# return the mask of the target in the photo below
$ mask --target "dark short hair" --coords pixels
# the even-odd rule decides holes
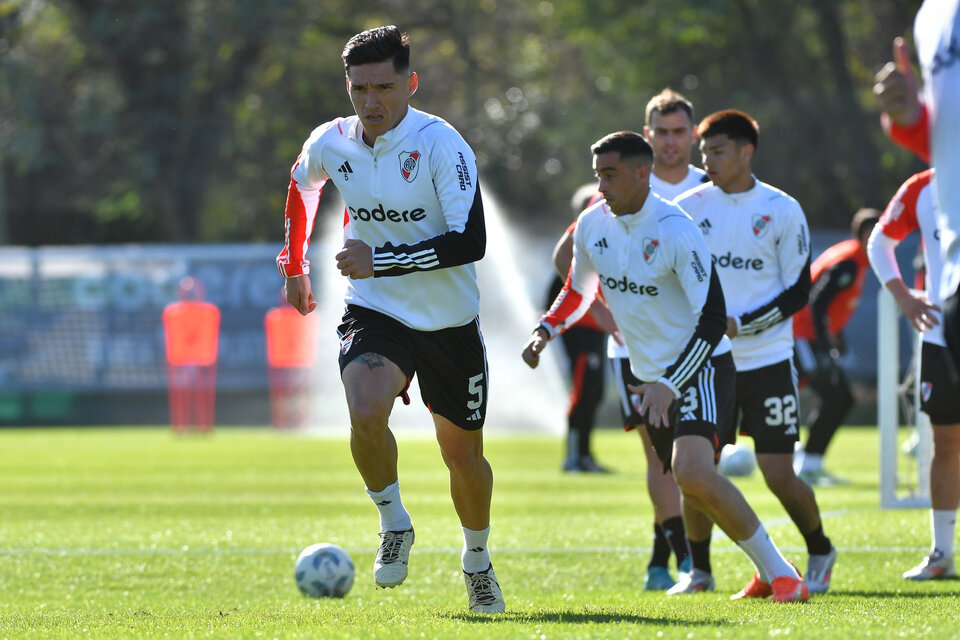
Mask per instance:
[[[701,121],[697,128],[697,133],[701,139],[711,136],[724,134],[737,143],[747,142],[757,148],[759,138],[759,126],[755,119],[745,112],[734,109],[727,109],[710,114]]]
[[[410,68],[410,43],[408,35],[400,31],[396,26],[390,25],[366,30],[355,35],[346,43],[342,53],[342,58],[345,69],[349,73],[350,67],[355,66],[392,60],[394,69],[397,73],[408,73]]]
[[[591,150],[594,156],[610,152],[619,152],[621,159],[634,159],[643,164],[652,164],[653,158],[653,152],[651,147],[641,134],[631,131],[619,131],[603,137],[591,146]]]
[[[872,231],[872,227],[878,223],[882,215],[880,210],[873,208],[861,208],[856,212],[851,221],[851,232],[855,238],[860,239],[861,235],[869,230]]]
[[[681,111],[687,114],[692,124],[694,121],[694,111],[692,103],[685,97],[681,94],[669,88],[665,88],[661,92],[650,99],[646,105],[645,118],[645,125],[650,126],[653,113],[666,114]]]

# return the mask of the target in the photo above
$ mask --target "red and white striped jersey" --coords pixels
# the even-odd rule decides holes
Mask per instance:
[[[588,208],[579,216],[574,235],[574,256],[567,282],[551,308],[541,319],[541,325],[553,336],[563,331],[586,312],[597,293],[598,283],[627,346],[632,372],[641,380],[650,382],[660,380],[672,387],[675,392],[698,371],[710,356],[729,352],[729,340],[722,335],[725,325],[719,281],[711,288],[711,268],[706,259],[708,250],[695,223],[678,207],[650,193],[640,211],[633,214],[615,216],[602,200]],[[721,328],[716,335],[698,335],[700,316],[708,311],[721,314]]]
[[[276,261],[284,277],[309,273],[310,265],[306,257],[322,187],[331,179],[345,201],[344,237],[360,239],[374,249],[374,278],[348,279],[346,302],[381,312],[414,329],[429,331],[467,324],[479,313],[479,293],[475,264],[484,254],[486,237],[475,155],[457,131],[442,119],[411,108],[397,126],[376,139],[373,149],[362,141],[362,127],[357,116],[335,119],[313,130],[292,170],[285,214],[285,244]]]
[[[712,262],[720,277],[726,301],[727,314],[737,320],[739,331],[733,342],[733,354],[738,371],[749,371],[790,359],[793,354],[792,315],[806,306],[810,288],[809,267],[810,255],[809,232],[802,209],[796,200],[780,190],[754,179],[754,187],[743,193],[727,193],[711,182],[685,194],[676,201],[700,226],[712,255]]]
[[[930,169],[914,175],[903,183],[887,206],[871,237],[867,250],[871,265],[882,285],[901,276],[894,252],[895,247],[908,235],[915,230],[920,230],[925,268],[925,293],[934,304],[941,306],[940,282],[942,275],[942,261],[940,239],[934,193],[936,179],[934,170]],[[924,332],[923,341],[946,347],[942,325],[938,325]],[[938,312],[932,312],[940,323],[942,318]]]

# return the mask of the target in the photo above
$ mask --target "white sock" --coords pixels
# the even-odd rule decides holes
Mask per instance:
[[[753,561],[758,570],[761,580],[768,583],[778,577],[788,576],[796,578],[800,577],[796,570],[792,567],[782,555],[765,530],[761,523],[757,530],[749,539],[736,542]]]
[[[932,542],[933,550],[939,550],[946,557],[952,557],[953,554],[956,519],[957,512],[954,510],[939,510],[931,509],[931,516]]]
[[[797,473],[815,473],[822,470],[823,455],[804,452],[801,458],[800,469]]]
[[[367,487],[366,491],[379,510],[380,524],[381,531],[404,531],[412,528],[411,518],[402,503],[400,495],[399,482],[397,481],[378,492],[373,492]]]
[[[487,570],[491,563],[487,541],[490,533],[490,526],[478,531],[462,527],[464,542],[461,558],[462,562],[462,567],[465,572],[474,573]]]

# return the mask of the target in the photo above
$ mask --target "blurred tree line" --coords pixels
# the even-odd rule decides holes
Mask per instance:
[[[514,221],[558,234],[570,219],[569,197],[577,186],[592,179],[589,144],[612,130],[641,129],[646,100],[668,85],[693,100],[699,117],[728,106],[746,110],[761,122],[761,139],[754,167],[758,177],[798,197],[813,227],[845,227],[858,206],[883,206],[906,177],[921,168],[916,160],[884,139],[871,93],[873,74],[890,56],[893,36],[912,35],[912,19],[922,0],[812,0],[796,3],[761,0],[591,0],[385,0],[345,3],[340,0],[0,0],[0,243],[29,245],[70,243],[280,241],[288,172],[311,129],[334,116],[351,114],[339,54],[346,39],[362,29],[394,22],[413,39],[412,62],[422,81],[413,105],[450,120],[477,151],[486,197],[496,199]]]

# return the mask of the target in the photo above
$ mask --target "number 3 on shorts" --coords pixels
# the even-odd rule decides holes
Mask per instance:
[[[483,403],[483,384],[484,374],[481,373],[469,378],[468,385],[468,391],[471,396],[476,396],[476,398],[468,401],[467,404],[467,408],[471,410],[479,409]]]

